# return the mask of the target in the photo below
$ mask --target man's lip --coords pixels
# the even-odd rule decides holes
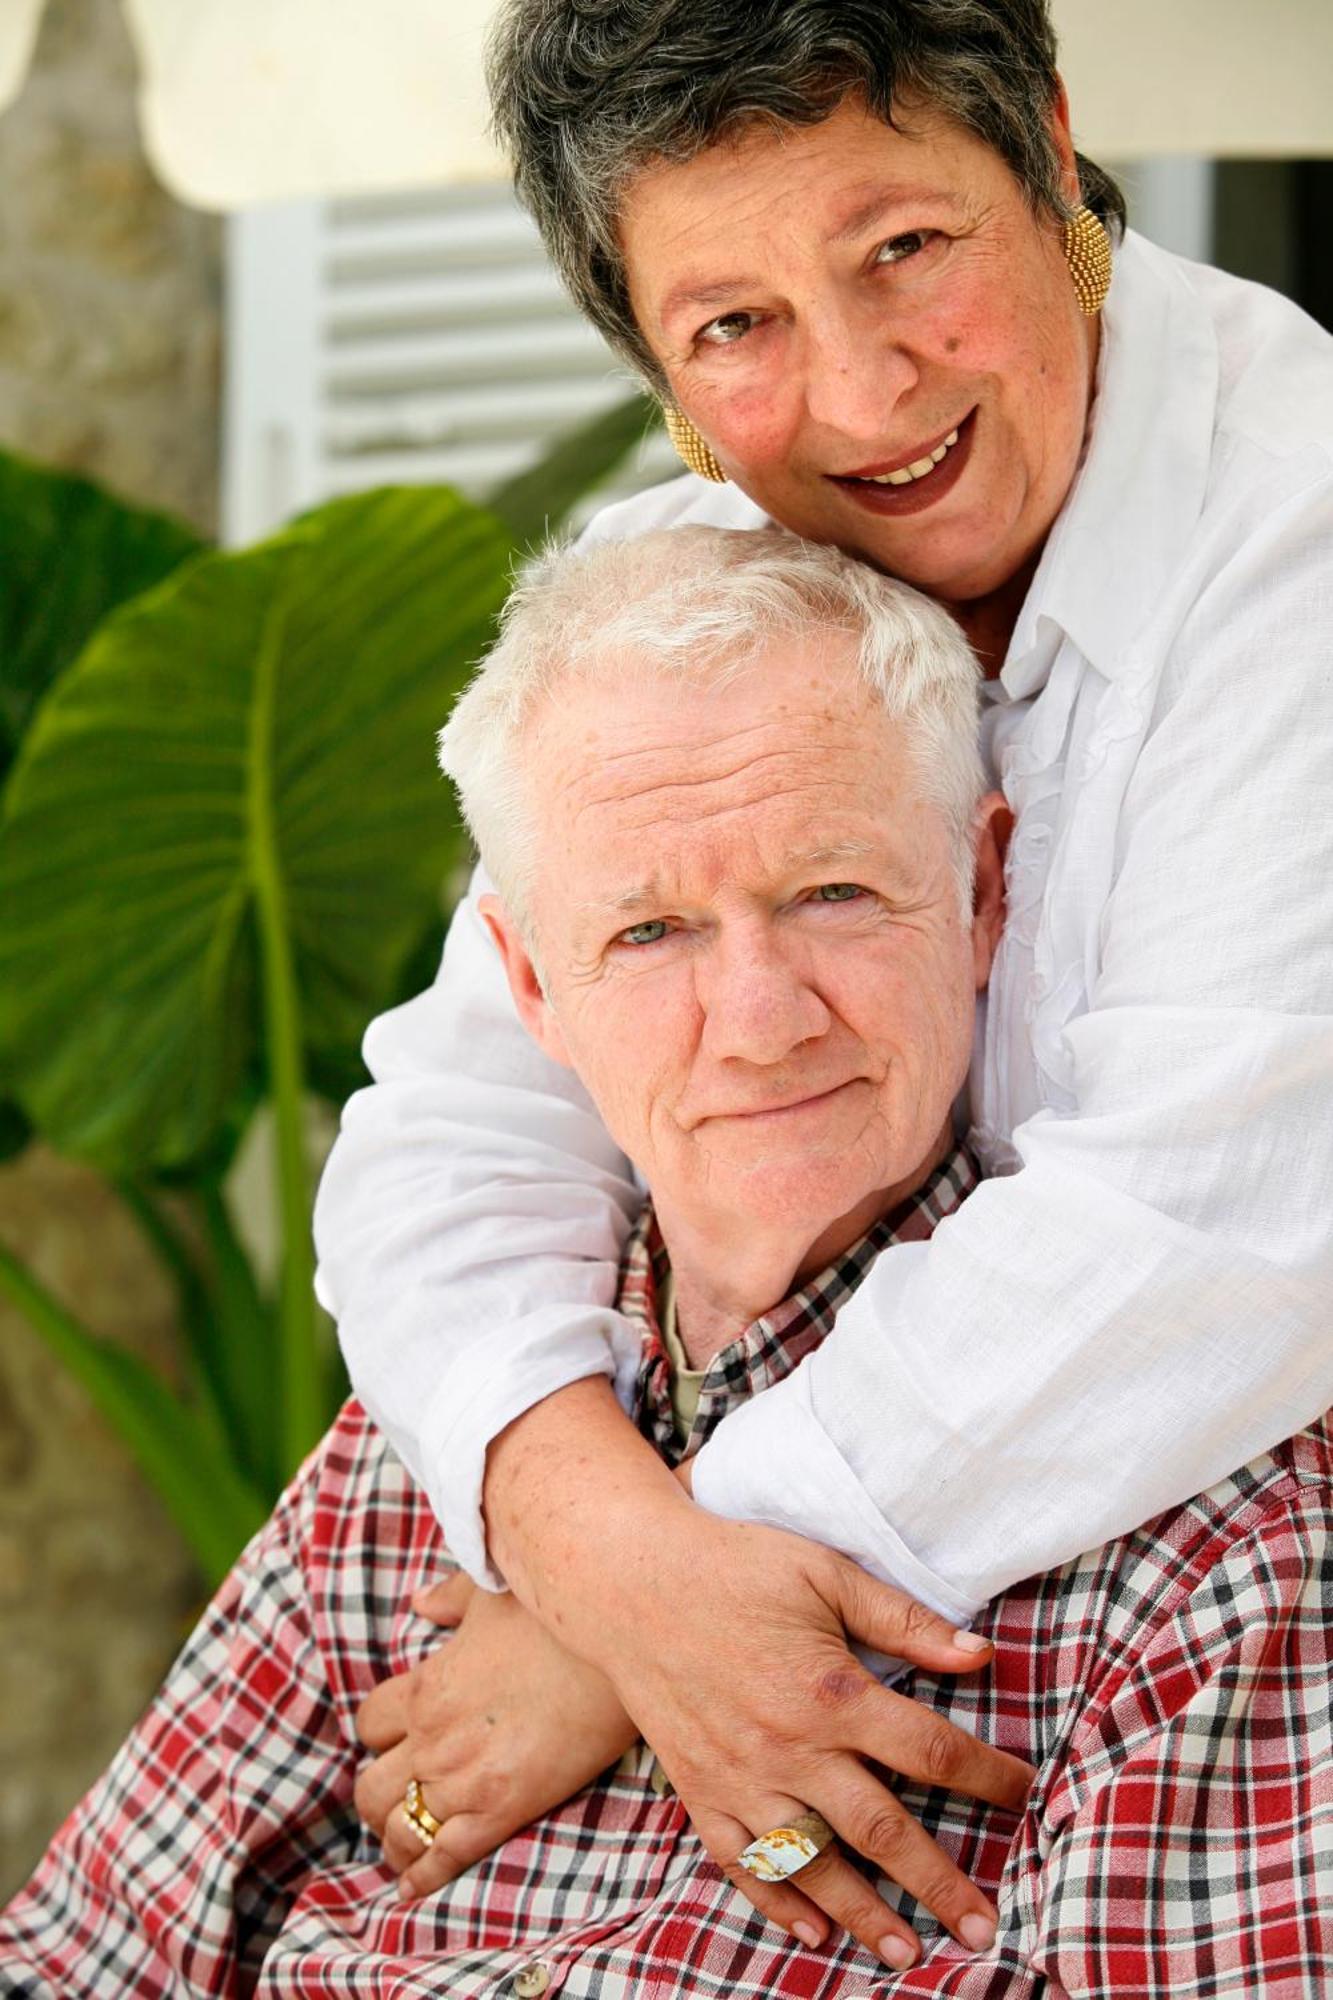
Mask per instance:
[[[707,1122],[707,1118],[715,1119],[750,1119],[768,1117],[823,1102],[861,1078],[849,1078],[818,1092],[810,1093],[776,1104],[767,1104],[721,1110],[708,1114],[706,1119],[698,1122]]]
[[[907,469],[913,464],[927,458],[953,435],[961,432],[975,412],[969,411],[965,417],[947,426],[939,433],[889,460],[876,462],[851,471],[829,474],[832,479],[871,479]]]

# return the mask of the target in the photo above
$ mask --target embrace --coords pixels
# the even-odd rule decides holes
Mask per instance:
[[[144,1719],[0,1922],[0,1994],[100,1995],[961,1996],[961,2000],[1320,2000],[1333,1986],[1333,1350],[1333,812],[1333,342],[1290,304],[1137,239],[1109,179],[1075,151],[1044,0],[506,0],[492,45],[491,92],[519,185],[576,300],[660,396],[689,476],[614,509],[527,573],[441,744],[482,862],[432,990],[370,1029],[371,1087],[349,1103],[316,1214],[322,1277],[357,1393],[219,1593]]]
[[[817,1702],[783,1711],[781,1660],[768,1678],[790,1789],[756,1799],[745,1823],[696,1813],[697,1839],[611,1684],[513,1595],[466,1591],[426,1504],[358,1403],[352,1403],[240,1562],[108,1777],[63,1832],[0,1939],[42,1973],[23,1993],[534,1993],[557,1981],[566,1993],[1081,1993],[1178,1990],[1184,1962],[1254,1963],[1320,1912],[1301,1884],[1303,1847],[1327,1802],[1305,1732],[1325,1729],[1333,1640],[1320,1601],[1333,1577],[1333,1455],[1323,1427],[1312,1428],[1144,1528],[995,1598],[966,1636],[836,1556],[769,1529],[718,1522],[694,1548],[730,1573],[737,1626],[750,1615],[748,1583],[800,1556]],[[786,532],[685,528],[550,557],[516,589],[500,640],[442,735],[443,753],[495,889],[481,904],[526,1031],[582,1082],[610,1133],[648,1178],[623,1257],[618,1300],[640,1343],[631,1403],[663,1541],[692,1509],[682,1472],[728,1414],[805,1366],[878,1259],[899,1245],[917,1256],[979,1184],[952,1117],[1003,918],[1004,799],[985,788],[976,746],[976,664],[957,627],[927,600]],[[446,1749],[419,1769],[396,1721],[398,1673],[439,1642],[414,1593],[432,1584],[437,1618],[459,1620]],[[888,1730],[903,1700],[846,1653],[842,1632],[912,1663],[913,1732],[903,1746]],[[359,1731],[380,1753],[356,1794],[392,1859],[434,1870],[435,1894],[402,1901],[354,1806]],[[741,1873],[752,1836],[795,1829],[816,1852],[788,1883]],[[615,1544],[621,1455],[614,1439],[582,1468],[588,1518]],[[829,1839],[830,1822],[917,1897],[924,1942]],[[699,1689],[681,1778],[727,1753],[706,1689]],[[828,1941],[792,1898],[809,1881],[846,1931]],[[507,1773],[536,1791],[492,1829]],[[729,1873],[770,1916],[807,1929],[794,1943],[750,1908]],[[845,1768],[838,1790],[820,1767],[830,1751]]]

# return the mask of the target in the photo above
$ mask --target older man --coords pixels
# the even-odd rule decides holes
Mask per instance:
[[[147,1716],[0,1925],[0,1990],[29,1996],[227,1994],[811,1995],[1316,1994],[1325,1945],[1313,1872],[1333,1821],[1328,1741],[1330,1454],[1324,1430],[1304,1435],[1174,1514],[988,1606],[993,1659],[822,1548],[807,1552],[811,1597],[824,1605],[829,1711],[789,1716],[790,1794],[695,1809],[703,1845],[642,1746],[581,1791],[636,1735],[607,1684],[513,1598],[475,1597],[448,1647],[457,1754],[427,1770],[389,1729],[372,1771],[397,1866],[419,1841],[456,1878],[422,1901],[401,1901],[352,1810],[357,1710],[376,1682],[421,1660],[437,1637],[411,1595],[449,1566],[430,1512],[357,1406],[350,1405],[221,1591]],[[542,1047],[573,1068],[653,1190],[622,1270],[622,1303],[642,1333],[632,1402],[664,1461],[688,1460],[726,1410],[801,1365],[884,1244],[927,1237],[974,1185],[950,1121],[1001,916],[1000,800],[980,795],[971,660],[944,616],[836,555],[773,536],[694,530],[552,560],[519,592],[500,642],[445,734],[444,755],[499,891],[486,910],[521,1016]],[[852,1934],[802,1946],[762,1920],[726,1879],[754,1835],[780,1853],[791,1825],[821,1851],[800,1877]],[[842,1628],[915,1662],[921,1756],[889,1790],[874,1767],[877,1716],[902,1697],[876,1687],[842,1645]],[[947,1931],[918,1916],[926,1946],[825,1837],[821,1814],[945,1919]],[[701,1770],[727,1762],[700,1701],[696,1745],[673,1748],[667,1771],[693,1797]],[[532,1824],[488,1854],[518,1796],[502,1780],[537,1767]],[[718,1536],[743,1537],[756,1571],[788,1555],[790,1538],[718,1521]],[[812,1909],[792,1885],[753,1890],[762,1907],[799,1930]],[[606,1534],[615,1536],[614,1468],[588,1466]],[[662,1520],[691,1503],[664,1469]]]

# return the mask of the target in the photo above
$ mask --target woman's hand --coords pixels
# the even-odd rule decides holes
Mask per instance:
[[[485,1508],[491,1554],[518,1593],[569,1649],[604,1672],[672,1781],[707,1851],[758,1909],[809,1943],[827,1938],[830,1917],[895,1966],[911,1963],[920,1947],[914,1933],[835,1846],[785,1885],[762,1885],[738,1867],[737,1857],[752,1837],[781,1825],[803,1806],[819,1810],[845,1842],[928,1907],[971,1950],[985,1949],[996,1920],[991,1905],[898,1801],[869,1765],[1021,1810],[1034,1773],[1022,1760],[990,1748],[876,1681],[849,1649],[848,1637],[936,1672],[960,1673],[990,1664],[990,1648],[823,1546],[775,1530],[730,1522],[701,1510],[620,1412],[609,1384],[600,1378],[572,1384],[524,1413],[488,1449]]]
[[[638,1732],[600,1671],[567,1652],[513,1596],[477,1590],[462,1573],[417,1594],[413,1607],[456,1634],[416,1668],[377,1686],[358,1712],[358,1734],[375,1756],[358,1778],[355,1796],[360,1815],[381,1835],[386,1860],[400,1874],[400,1891],[406,1898],[431,1893],[589,1783],[636,1741]],[[426,1850],[399,1810],[411,1777],[419,1780],[427,1807],[444,1825]]]
[[[757,1908],[808,1942],[823,1942],[829,1916],[895,1967],[913,1962],[919,1947],[914,1934],[835,1845],[783,1886],[762,1885],[737,1866],[737,1856],[751,1839],[813,1806],[847,1844],[929,1908],[969,1949],[986,1950],[994,1934],[996,1911],[870,1768],[876,1764],[925,1784],[945,1786],[1019,1812],[1035,1773],[1024,1761],[984,1745],[915,1702],[880,1685],[848,1649],[848,1637],[935,1671],[958,1672],[989,1664],[991,1649],[829,1550],[778,1531],[730,1523],[691,1509],[684,1514],[679,1535],[655,1546],[655,1591],[633,1599],[633,1615],[609,1621],[601,1661],[681,1798],[706,1849]]]

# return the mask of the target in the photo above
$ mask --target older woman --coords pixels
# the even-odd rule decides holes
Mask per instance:
[[[495,103],[520,186],[576,299],[658,391],[693,475],[610,512],[595,532],[622,536],[669,522],[781,523],[917,585],[953,610],[987,673],[985,747],[1017,818],[1008,863],[1009,912],[972,1077],[974,1139],[994,1177],[925,1245],[892,1248],[807,1365],[725,1421],[693,1462],[693,1496],[708,1511],[829,1544],[951,1617],[1188,1497],[1313,1418],[1333,1400],[1333,1023],[1333,813],[1333,343],[1289,304],[1125,235],[1114,190],[1075,150],[1042,0],[510,0],[495,44]],[[503,1576],[578,1653],[605,1668],[694,1813],[751,1825],[783,1781],[770,1660],[786,1661],[785,1699],[829,1703],[801,1648],[800,1543],[793,1538],[791,1594],[735,1571],[700,1566],[694,1510],[654,1507],[655,1462],[621,1415],[635,1345],[609,1305],[633,1187],[586,1101],[526,1049],[472,903],[456,916],[438,985],[369,1036],[375,1087],[351,1102],[321,1197],[322,1279],[359,1391],[428,1489],[454,1552],[484,1582]],[[605,1472],[591,1497],[583,1468],[595,1451],[617,1496],[608,1532]],[[436,1811],[466,1811],[463,1781]]]

